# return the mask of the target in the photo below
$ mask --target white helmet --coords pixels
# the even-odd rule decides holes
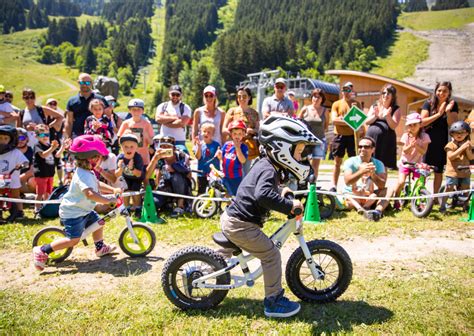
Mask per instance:
[[[259,132],[259,142],[267,151],[268,157],[277,165],[283,169],[288,171],[294,175],[299,180],[303,180],[310,174],[310,166],[299,163],[293,156],[296,145],[302,143],[309,145],[323,144],[317,137],[315,137],[303,122],[286,117],[278,116],[271,116],[262,122]]]

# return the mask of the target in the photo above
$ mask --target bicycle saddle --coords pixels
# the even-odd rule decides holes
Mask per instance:
[[[212,238],[213,238],[214,242],[221,246],[225,248],[230,248],[234,250],[234,252],[238,252],[239,255],[242,251],[240,248],[229,240],[228,239],[222,232],[217,232],[219,233],[215,233]]]

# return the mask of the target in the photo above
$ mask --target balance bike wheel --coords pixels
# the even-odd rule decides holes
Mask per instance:
[[[220,202],[217,202],[212,200],[200,199],[199,198],[194,200],[193,205],[193,212],[200,218],[210,218],[214,216],[217,212],[220,207]],[[205,193],[207,194],[202,194],[197,197],[210,198],[209,194]]]
[[[55,240],[63,238],[66,238],[66,234],[62,228],[54,227],[47,227],[42,229],[34,236],[33,241],[33,247],[40,246],[51,243]],[[48,262],[58,263],[64,261],[68,257],[69,257],[72,252],[73,248],[72,247],[61,250],[55,251],[49,254]]]
[[[140,223],[132,223],[133,230],[139,241],[138,245],[134,240],[127,227],[124,228],[120,234],[119,239],[119,245],[123,252],[131,257],[140,257],[148,255],[152,251],[155,246],[156,242],[156,237],[154,231],[147,225]]]
[[[345,292],[351,282],[352,276],[352,263],[350,258],[346,251],[339,245],[331,241],[325,240],[314,240],[307,243],[310,252],[315,263],[316,268],[323,273],[322,279],[314,279],[302,250],[300,247],[293,252],[288,261],[285,273],[287,284],[291,291],[299,298],[304,301],[314,303],[325,303],[334,301]]]
[[[170,302],[182,310],[193,309],[207,310],[215,307],[224,299],[227,294],[228,290],[220,290],[209,288],[196,288],[191,285],[194,280],[217,271],[226,267],[227,265],[222,255],[206,247],[194,246],[196,247],[187,247],[177,251],[168,259],[163,269],[161,279],[163,291]],[[230,274],[228,272],[218,277],[206,280],[206,284],[219,285],[226,285],[230,284]]]
[[[411,210],[414,215],[419,218],[422,218],[428,216],[431,211],[433,207],[434,200],[431,196],[430,192],[424,189],[422,189],[417,196],[421,196],[425,195],[429,197],[424,198],[412,199],[411,202]]]

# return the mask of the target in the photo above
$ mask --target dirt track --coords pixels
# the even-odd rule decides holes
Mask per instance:
[[[417,66],[414,76],[405,79],[407,82],[433,89],[437,81],[451,81],[453,85],[453,91],[455,96],[460,96],[474,101],[474,23],[466,25],[462,30],[449,30],[415,31],[407,29],[403,30],[425,39],[431,42],[429,49],[429,58]]]
[[[6,290],[12,288],[33,292],[62,287],[70,287],[78,291],[101,290],[113,290],[124,283],[135,280],[145,283],[159,284],[163,265],[166,259],[180,247],[168,246],[164,247],[158,242],[157,246],[148,258],[131,259],[121,252],[101,259],[96,258],[91,247],[84,247],[80,245],[66,261],[56,266],[48,267],[44,272],[39,273],[32,268],[31,254],[12,251],[0,251],[3,257],[0,263],[0,290]],[[346,249],[353,261],[355,274],[361,272],[373,262],[384,263],[388,265],[392,262],[404,261],[406,267],[418,268],[417,259],[427,257],[433,254],[451,254],[474,258],[474,230],[468,229],[464,232],[450,231],[429,231],[421,232],[415,237],[403,235],[394,235],[376,238],[369,240],[358,237],[338,243]],[[292,239],[283,249],[283,260],[286,261],[297,245]]]

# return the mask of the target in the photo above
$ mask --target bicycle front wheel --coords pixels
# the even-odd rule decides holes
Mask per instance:
[[[287,283],[291,291],[299,298],[304,301],[314,303],[325,303],[334,301],[345,292],[349,285],[352,278],[352,263],[350,258],[346,251],[339,245],[333,242],[326,240],[315,240],[307,243],[311,255],[316,267],[324,275],[319,279],[315,279],[312,274],[302,250],[301,247],[294,251],[288,261],[285,274]]]
[[[130,232],[127,227],[123,229],[119,237],[119,243],[120,247],[124,253],[132,257],[140,257],[148,255],[153,249],[156,243],[156,237],[154,232],[151,228],[144,224],[135,223],[132,224],[133,230],[138,239],[138,243],[135,242]]]

